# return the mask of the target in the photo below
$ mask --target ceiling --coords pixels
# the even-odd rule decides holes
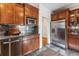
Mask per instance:
[[[73,4],[74,3],[30,3],[30,5],[32,5],[38,8],[39,8],[39,4],[41,4],[46,7],[51,11],[61,8],[66,7]]]
[[[27,3],[37,8],[39,8],[39,4],[37,3]]]
[[[52,11],[60,8],[66,7],[73,4],[74,3],[42,3],[42,5],[43,5]]]

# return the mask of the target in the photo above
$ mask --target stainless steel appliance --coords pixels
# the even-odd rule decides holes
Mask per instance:
[[[36,24],[36,22],[35,18],[31,17],[27,17],[25,23],[26,24]]]
[[[52,43],[53,43],[61,47],[65,48],[65,33],[66,35],[65,26],[65,20],[62,20],[58,21],[53,21],[51,25],[52,27],[51,31],[52,29],[52,31],[51,35],[52,33],[51,38],[52,36],[51,40],[52,38]],[[52,26],[52,24],[53,24],[53,25]]]

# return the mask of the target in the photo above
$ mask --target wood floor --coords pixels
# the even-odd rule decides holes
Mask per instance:
[[[47,44],[47,38],[46,37],[42,37],[42,42],[43,46],[46,46]]]

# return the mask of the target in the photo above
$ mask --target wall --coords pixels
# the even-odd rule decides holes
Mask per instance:
[[[49,45],[50,41],[50,22],[51,18],[50,14],[50,10],[46,8],[46,7],[41,4],[39,4],[39,27],[40,39],[40,48],[42,48],[42,17],[48,18],[47,19],[48,22],[47,27],[48,27],[47,31],[48,35],[47,34],[48,42]]]
[[[43,16],[42,23],[42,37],[47,37],[47,30],[48,26],[47,28],[48,24],[47,26],[48,22],[47,19],[48,21],[48,19],[44,17]]]

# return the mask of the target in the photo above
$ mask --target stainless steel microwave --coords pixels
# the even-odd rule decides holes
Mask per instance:
[[[35,18],[31,17],[27,17],[26,20],[26,24],[36,24]]]

